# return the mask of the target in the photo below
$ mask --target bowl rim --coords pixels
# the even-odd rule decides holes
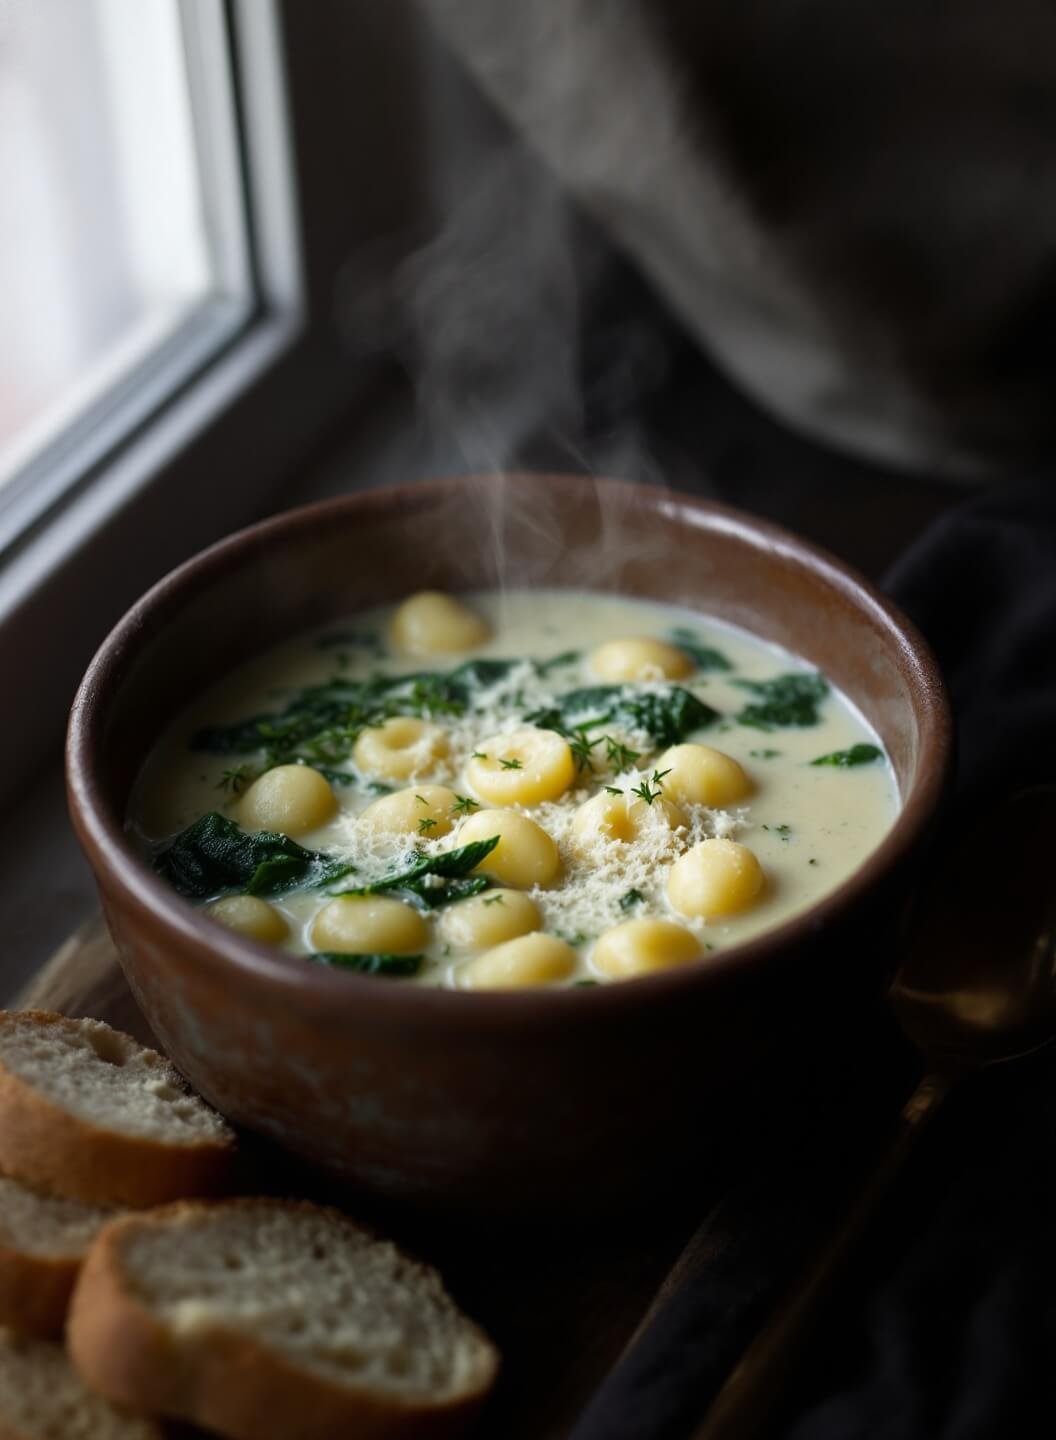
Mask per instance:
[[[710,954],[706,962],[636,978],[633,983],[516,991],[453,992],[446,987],[379,984],[377,978],[305,964],[303,958],[240,936],[210,920],[156,876],[131,844],[123,820],[109,806],[97,768],[110,695],[139,647],[188,598],[234,568],[246,556],[292,534],[330,526],[347,515],[382,514],[496,478],[480,474],[447,475],[347,494],[287,510],[239,530],[197,553],[160,579],[126,612],[103,641],[84,674],[71,708],[66,745],[67,793],[74,830],[100,885],[119,896],[119,902],[179,936],[184,954],[235,983],[248,980],[281,998],[296,992],[300,1010],[317,1022],[340,1013],[339,998],[356,1007],[368,999],[377,1022],[429,1025],[435,1014],[451,1029],[472,1033],[579,1021],[586,1003],[599,1018],[631,1015],[650,1003],[746,974],[834,924],[895,869],[922,836],[938,810],[952,767],[953,719],[947,689],[932,650],[915,625],[871,583],[831,553],[776,524],[717,501],[665,488],[589,476],[517,472],[503,474],[504,483],[566,489],[577,484],[610,493],[671,519],[739,539],[813,572],[890,636],[919,699],[920,748],[917,772],[890,830],[856,870],[811,905],[758,936]]]

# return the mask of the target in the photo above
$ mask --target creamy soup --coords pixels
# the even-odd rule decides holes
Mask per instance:
[[[738,628],[674,607],[588,593],[516,591],[454,598],[427,593],[296,639],[249,663],[197,701],[165,735],[139,776],[129,822],[163,877],[220,923],[323,964],[418,983],[470,989],[602,983],[695,962],[777,925],[843,881],[880,842],[898,812],[898,785],[877,737],[849,700],[797,657]]]

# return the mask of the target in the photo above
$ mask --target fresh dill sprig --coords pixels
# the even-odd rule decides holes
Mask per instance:
[[[651,805],[662,793],[662,782],[664,777],[670,773],[670,769],[662,771],[654,769],[651,779],[644,780],[639,786],[633,787],[631,793],[637,795],[647,804]]]
[[[241,796],[255,777],[254,772],[251,766],[245,764],[225,769],[215,787],[237,798]]]
[[[499,762],[500,766],[503,770],[518,770],[523,769],[523,764],[521,760],[515,757],[510,758],[500,758]]]
[[[467,815],[479,807],[479,802],[469,797],[456,795],[455,803],[451,806],[450,813],[455,816],[462,815]]]

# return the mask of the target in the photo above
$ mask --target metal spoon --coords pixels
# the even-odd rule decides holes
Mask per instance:
[[[962,1076],[978,1068],[1018,1058],[1046,1043],[1056,1032],[1056,889],[1052,882],[1052,838],[1056,824],[1056,785],[1025,790],[999,806],[949,850],[917,902],[902,963],[889,995],[898,1021],[925,1060],[924,1076],[902,1110],[889,1145],[839,1229],[818,1253],[739,1360],[692,1440],[748,1440],[765,1432],[822,1305],[930,1119]]]

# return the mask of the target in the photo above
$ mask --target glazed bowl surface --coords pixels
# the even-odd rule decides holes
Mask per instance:
[[[458,477],[366,492],[270,518],[206,550],[161,581],[131,609],[103,644],[82,682],[71,715],[67,756],[70,808],[132,991],[163,1047],[202,1094],[228,1116],[355,1186],[414,1203],[501,1211],[602,1203],[654,1188],[659,1179],[746,1122],[748,1104],[777,1105],[780,1080],[834,1027],[845,1027],[881,994],[884,952],[864,940],[894,913],[943,792],[951,762],[951,719],[944,686],[927,646],[909,622],[851,570],[787,532],[723,506],[649,487],[563,476]],[[217,927],[159,880],[124,831],[131,786],[146,756],[175,712],[243,659],[312,626],[424,589],[484,590],[504,583],[608,591],[685,605],[741,626],[804,656],[852,699],[879,733],[897,775],[903,807],[884,841],[844,883],[788,922],[698,965],[592,989],[465,993],[388,982],[315,966]]]

